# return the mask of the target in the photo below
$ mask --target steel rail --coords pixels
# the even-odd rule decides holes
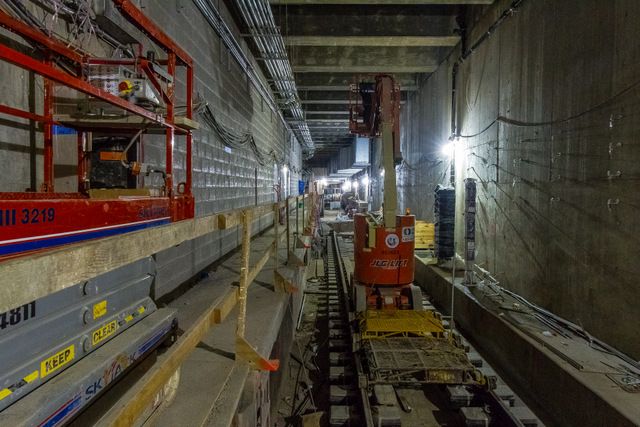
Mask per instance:
[[[337,272],[336,276],[339,281],[339,288],[343,294],[343,300],[342,309],[349,315],[349,341],[359,346],[355,339],[356,335],[353,314],[350,308],[348,286],[348,282],[346,278],[346,270],[343,263],[337,238],[335,231],[332,231],[330,236],[331,244],[331,249],[327,247],[327,258],[329,266],[333,266]],[[366,377],[361,361],[357,354],[358,348],[354,348],[353,360],[356,370],[356,380],[359,393],[359,399],[366,427],[374,427],[373,415],[368,395],[367,384],[364,384],[359,380]],[[333,263],[328,257],[333,256]]]

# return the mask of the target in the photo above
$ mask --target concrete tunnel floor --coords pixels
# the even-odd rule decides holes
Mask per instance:
[[[269,396],[271,425],[283,427],[297,421],[304,415],[308,426],[327,426],[330,407],[328,341],[327,315],[319,310],[321,295],[318,289],[324,276],[324,263],[309,251],[307,267],[299,267],[296,279],[299,290],[290,297],[273,291],[273,263],[269,262],[250,288],[248,311],[248,338],[264,355],[276,347],[282,363],[278,374],[281,387],[278,394]],[[182,367],[180,384],[175,399],[171,404],[152,414],[146,425],[163,426],[230,425],[235,418],[244,420],[246,425],[258,425],[247,418],[256,407],[251,407],[251,396],[255,395],[256,384],[246,379],[251,377],[248,367],[235,363],[233,340],[237,316],[236,308],[223,323],[213,328]],[[207,276],[168,304],[179,310],[180,328],[186,330],[207,306],[236,286],[239,270],[239,252],[216,263]],[[450,406],[444,388],[436,385],[412,388],[399,388],[398,393],[414,409],[410,414],[402,413],[404,426],[419,426],[464,425],[457,411]],[[418,256],[416,280],[436,305],[449,300],[446,271],[431,266]],[[262,254],[273,238],[269,230],[252,240],[252,264]],[[473,343],[478,347],[491,345],[487,339],[515,340],[505,335],[512,332],[492,328],[491,338],[480,331],[472,331],[481,342]],[[484,349],[488,359],[496,363],[496,369],[502,376],[504,367],[510,365]],[[108,393],[124,399],[128,399],[125,381]],[[352,233],[347,230],[340,235],[346,238],[343,256],[350,257],[349,245]],[[457,313],[471,312],[458,304],[467,304],[464,295],[456,296]],[[294,331],[303,293],[306,297],[298,331]],[[327,210],[322,224],[335,224],[335,212]],[[608,413],[594,404],[591,412],[594,416]],[[77,419],[74,425],[89,425],[87,417]],[[518,349],[501,347],[506,357]],[[102,418],[94,425],[107,425],[108,414]],[[283,265],[286,251],[280,251],[279,259]],[[512,392],[517,405],[523,405],[522,400]],[[312,390],[311,398],[306,398],[306,387]],[[462,322],[459,326],[471,331],[470,326]],[[337,228],[344,229],[348,222],[341,222]],[[139,376],[149,367],[141,366]],[[155,363],[163,363],[161,353]],[[481,324],[489,324],[490,318],[485,318]],[[565,368],[557,375],[568,375]],[[531,366],[544,363],[542,358]],[[283,330],[289,330],[290,335],[283,334]],[[507,372],[504,378],[512,381]]]

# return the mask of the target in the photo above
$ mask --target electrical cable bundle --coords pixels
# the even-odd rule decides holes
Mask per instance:
[[[207,124],[209,128],[213,130],[219,135],[222,140],[223,144],[231,148],[238,149],[248,149],[252,151],[258,163],[262,166],[266,166],[268,163],[268,157],[271,157],[273,161],[277,163],[278,161],[274,151],[272,150],[268,153],[263,153],[258,147],[253,136],[248,132],[237,134],[229,130],[219,123],[209,106],[205,105],[199,113],[203,122]]]
[[[435,202],[434,206],[435,220],[435,251],[437,259],[451,259],[454,255],[455,209],[455,189],[449,188],[438,185],[435,190]]]
[[[612,104],[624,95],[639,87],[640,87],[640,80],[633,83],[611,97],[588,109],[576,114],[560,119],[546,121],[530,122],[511,118],[500,115],[478,132],[468,135],[459,134],[457,137],[464,138],[474,138],[484,133],[493,127],[497,123],[501,123],[509,126],[522,127],[543,127],[567,123],[583,117],[587,115],[605,108]]]
[[[94,35],[116,49],[121,49],[122,53],[129,57],[134,57],[133,51],[130,46],[123,46],[117,40],[102,29],[98,24],[92,9],[92,0],[76,0],[72,1],[54,0],[39,0],[37,3],[48,9],[52,10],[53,22],[59,18],[67,22],[69,30],[68,39],[68,47],[81,48],[76,43],[82,34]],[[3,0],[6,9],[19,19],[50,37],[54,36],[53,30],[45,25],[44,21],[39,18],[32,13],[23,0]],[[55,34],[56,37],[60,38],[60,34]]]

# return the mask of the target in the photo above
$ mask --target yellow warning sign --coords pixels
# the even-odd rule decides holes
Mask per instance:
[[[112,335],[117,331],[118,325],[116,319],[99,328],[92,333],[92,345],[94,346],[101,342]]]
[[[97,303],[93,306],[93,318],[94,320],[99,318],[103,316],[107,313],[107,302],[108,301],[104,300]]]
[[[50,357],[46,359],[41,362],[41,377],[43,378],[60,369],[69,363],[74,359],[75,355],[75,347],[72,343],[72,345],[62,350]]]

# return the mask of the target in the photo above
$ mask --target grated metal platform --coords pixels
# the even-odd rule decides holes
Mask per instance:
[[[418,337],[395,337],[368,341],[364,342],[364,348],[369,356],[371,373],[375,383],[405,384],[427,383],[450,384],[465,384],[482,385],[485,381],[483,376],[469,361],[464,350],[447,340]]]

